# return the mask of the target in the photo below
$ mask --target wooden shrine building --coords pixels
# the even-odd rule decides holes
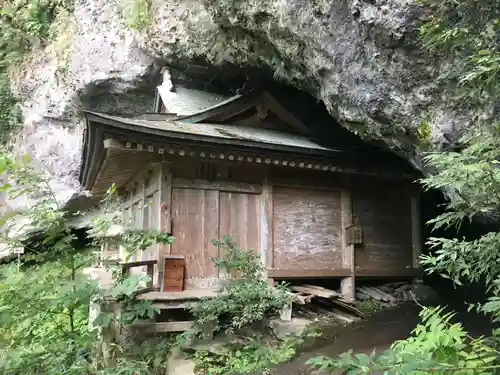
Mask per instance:
[[[158,112],[130,117],[123,117],[86,111],[87,128],[85,133],[80,181],[84,189],[97,196],[104,194],[111,184],[115,183],[123,200],[124,212],[136,228],[156,228],[170,233],[177,238],[173,245],[152,248],[141,255],[142,260],[158,260],[154,285],[164,291],[164,258],[175,255],[185,260],[183,290],[210,289],[217,285],[219,276],[211,258],[219,256],[211,241],[228,235],[243,248],[252,248],[260,254],[269,279],[312,278],[341,278],[343,294],[354,296],[354,277],[413,277],[417,275],[421,242],[418,187],[412,182],[419,176],[401,158],[358,141],[338,139],[318,140],[308,123],[299,118],[270,91],[256,90],[244,95],[220,99],[207,108],[186,114],[173,112],[166,98],[158,96],[155,107]]]

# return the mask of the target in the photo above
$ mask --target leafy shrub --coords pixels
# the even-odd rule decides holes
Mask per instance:
[[[25,210],[19,211],[2,218],[1,223],[8,227],[9,223],[23,217],[29,221],[29,225],[40,233],[40,242],[49,250],[36,252],[27,256],[19,257],[17,264],[10,264],[0,267],[0,373],[12,375],[59,375],[164,374],[169,341],[149,343],[139,347],[130,346],[120,342],[114,343],[113,358],[106,358],[93,349],[99,340],[98,334],[112,323],[127,324],[145,316],[151,316],[155,312],[150,303],[143,301],[132,303],[140,281],[138,276],[121,276],[110,290],[100,291],[96,284],[88,279],[83,270],[92,264],[94,244],[81,248],[76,247],[75,237],[69,222],[69,215],[61,209],[45,175],[35,171],[28,158],[17,159],[7,154],[0,154],[0,174],[15,182],[15,186],[7,183],[0,187],[0,191],[7,191],[11,197],[38,198]],[[172,238],[163,233],[129,229],[124,239],[128,244],[128,252],[140,251],[156,240],[170,242]],[[89,322],[89,301],[100,298],[105,302],[107,298],[119,299],[125,303],[124,313],[117,317],[112,314],[100,314],[95,322]],[[0,239],[9,247],[17,248],[22,244],[19,238],[7,239],[8,230],[4,230]],[[105,218],[99,218],[98,222],[100,229],[111,222]],[[91,329],[89,323],[97,325],[98,330]],[[113,186],[109,192],[115,192]]]
[[[213,241],[214,245],[220,248],[221,259],[213,259],[217,268],[230,278],[222,281],[222,286],[216,297],[204,299],[189,308],[194,315],[198,324],[203,325],[209,323],[214,324],[218,330],[222,328],[229,332],[248,326],[255,322],[264,320],[270,314],[276,313],[286,304],[292,302],[293,294],[289,293],[284,284],[278,284],[274,289],[269,287],[267,280],[263,279],[264,269],[260,260],[260,256],[251,250],[243,250],[236,245],[229,236],[225,236],[223,242]],[[230,322],[222,323],[220,318],[224,316],[230,316]]]
[[[11,91],[10,82],[8,75],[0,69],[0,144],[5,144],[10,138],[10,136],[16,124],[20,122],[21,119],[19,111],[16,110],[16,101]]]
[[[62,10],[72,10],[72,3],[68,0],[7,0],[2,3],[2,8],[0,12],[0,28],[3,32],[0,36],[0,70],[8,68],[12,65],[21,62],[24,54],[34,43],[44,43],[48,37],[51,24]]]
[[[20,122],[19,114],[15,107],[16,102],[10,88],[9,72],[13,67],[17,69],[21,66],[26,53],[34,46],[44,45],[49,38],[51,25],[61,13],[72,12],[72,2],[68,0],[4,0],[0,10],[0,132],[0,143],[6,143],[14,129],[14,125]]]
[[[254,338],[249,338],[243,343],[232,345],[230,349],[223,354],[218,355],[204,350],[197,351],[194,356],[197,368],[207,375],[237,375],[266,370],[270,366],[290,360],[297,354],[297,346],[304,341],[301,337],[289,336],[281,342],[268,342],[264,343]]]
[[[119,9],[121,13],[125,23],[129,28],[134,30],[141,31],[145,30],[150,24],[151,12],[151,4],[150,0],[128,0],[124,1],[119,1],[118,3]]]
[[[467,375],[480,374],[484,375],[495,374],[498,366],[497,351],[486,345],[482,339],[470,339],[459,323],[450,323],[453,314],[444,312],[443,308],[424,308],[421,312],[422,322],[413,330],[412,335],[408,339],[395,342],[390,349],[380,355],[359,353],[354,355],[352,351],[342,354],[338,359],[331,359],[327,357],[316,357],[307,362],[319,369],[330,371],[345,369],[348,373],[353,375],[377,372],[388,374],[415,375],[423,375],[431,373],[436,375],[447,374]]]

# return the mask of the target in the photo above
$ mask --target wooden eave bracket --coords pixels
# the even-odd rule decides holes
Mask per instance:
[[[170,145],[158,146],[133,142],[124,142],[114,138],[108,138],[103,141],[104,150],[108,153],[113,150],[124,151],[134,151],[152,153],[156,153],[160,155],[170,155],[187,156],[211,159],[242,161],[264,165],[272,165],[286,167],[293,167],[310,170],[351,173],[367,175],[376,175],[394,178],[408,178],[407,174],[401,174],[397,172],[379,174],[375,172],[360,170],[346,166],[339,166],[334,163],[325,161],[309,159],[308,156],[297,155],[296,157],[276,157],[265,152],[253,151],[245,155],[236,152],[226,151],[205,151],[203,145],[200,145],[197,150],[190,146],[174,148]]]
[[[126,150],[130,150],[130,148],[127,148],[125,144],[123,142],[113,138],[108,138],[103,141],[103,145],[104,149],[113,149]]]

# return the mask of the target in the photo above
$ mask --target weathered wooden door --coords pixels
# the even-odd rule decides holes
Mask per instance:
[[[219,199],[219,204],[220,210],[219,215],[220,219],[219,224],[219,233],[221,238],[226,235],[230,236],[234,242],[243,249],[259,251],[259,241],[260,237],[259,230],[259,222],[260,218],[259,207],[259,203],[260,195],[254,194],[226,192],[220,192]]]
[[[212,240],[219,239],[228,234],[241,248],[259,250],[260,239],[259,230],[260,206],[260,195],[225,191],[190,188],[172,188],[172,233],[177,238],[171,248],[171,254],[184,256],[186,262],[185,283],[185,289],[200,288],[206,288],[217,282],[218,274],[216,267],[211,259],[219,256],[218,249],[212,244]]]
[[[209,280],[217,275],[215,266],[210,259],[217,256],[217,249],[211,244],[211,240],[219,238],[219,192],[212,190],[196,189],[174,188],[172,192],[172,232],[176,239],[171,248],[171,253],[175,255],[182,255],[185,259],[186,268],[185,272],[186,288],[203,287],[203,280]]]

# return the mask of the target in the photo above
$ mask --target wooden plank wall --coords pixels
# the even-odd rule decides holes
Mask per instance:
[[[359,219],[363,232],[363,246],[356,247],[355,255],[356,266],[365,269],[385,270],[389,273],[394,269],[409,267],[413,266],[412,245],[411,201],[409,191],[400,187],[393,187],[389,184],[372,183],[366,184],[359,188],[353,190],[353,215]]]
[[[256,194],[251,194],[227,192],[220,192],[220,234],[221,240],[224,235],[230,236],[242,249],[252,249],[259,253],[260,249],[260,235],[259,230],[260,212],[260,206],[259,202],[260,196]]]
[[[211,241],[229,234],[240,247],[247,249],[252,248],[261,253],[261,259],[267,267],[281,270],[331,272],[342,269],[343,222],[348,222],[342,216],[342,191],[351,195],[353,215],[359,218],[364,233],[364,245],[355,248],[356,266],[365,269],[388,270],[412,265],[412,235],[410,193],[401,187],[369,178],[346,180],[330,175],[323,179],[320,174],[297,176],[287,182],[280,182],[275,174],[269,183],[260,181],[257,173],[246,173],[252,176],[243,181],[239,178],[213,181],[206,180],[198,167],[178,165],[158,164],[138,176],[128,186],[124,207],[124,216],[131,218],[134,226],[141,229],[154,228],[170,232],[176,237],[176,242],[171,246],[151,248],[139,255],[136,260],[158,258],[161,264],[162,256],[169,253],[183,255],[186,260],[186,289],[210,287],[217,282],[219,276],[210,258],[221,256]],[[228,169],[222,169],[219,177],[229,178]],[[238,176],[243,172],[236,168],[231,171],[231,176]],[[158,272],[163,268],[159,263]]]
[[[210,258],[218,256],[217,248],[212,245],[212,240],[219,237],[218,223],[219,219],[219,192],[214,190],[174,188],[172,192],[172,231],[177,239],[171,247],[172,254],[184,256],[187,265],[185,273],[186,284],[184,288],[204,287],[203,283],[210,284],[210,280],[217,276],[216,268]]]
[[[274,228],[273,240],[274,246],[273,267],[287,269],[317,269],[342,267],[341,251],[342,247],[342,237],[341,192],[336,190],[321,190],[310,188],[300,188],[273,186],[274,194],[273,200],[274,206],[273,224]]]
[[[160,164],[153,164],[150,168],[140,173],[126,186],[122,201],[123,218],[125,223],[136,229],[160,229],[160,222],[158,213],[160,209],[160,179],[161,177]],[[144,251],[136,253],[129,261],[157,259],[158,246],[154,245]]]

